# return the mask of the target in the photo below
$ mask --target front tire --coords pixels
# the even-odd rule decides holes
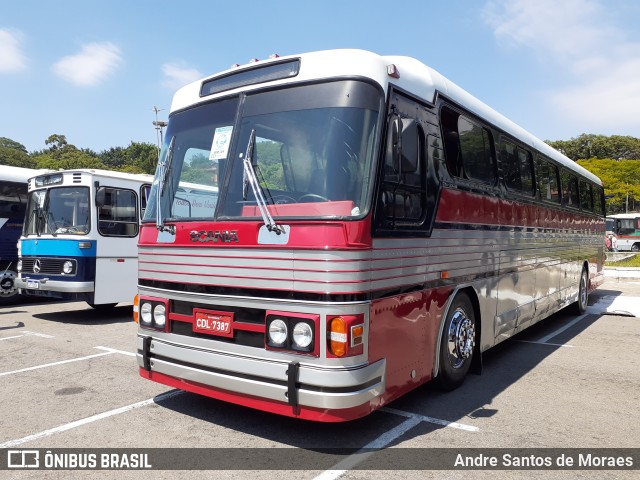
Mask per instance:
[[[462,384],[471,366],[475,350],[476,332],[476,323],[474,309],[471,301],[466,293],[459,293],[454,299],[447,314],[440,342],[439,371],[436,381],[441,390],[448,391],[454,390]]]
[[[585,313],[587,308],[588,302],[588,277],[587,270],[583,268],[580,278],[578,294],[578,299],[573,305],[573,310],[576,315],[581,315]]]

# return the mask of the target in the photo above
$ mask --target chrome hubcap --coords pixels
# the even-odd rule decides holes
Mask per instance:
[[[449,327],[448,336],[448,354],[449,360],[453,368],[460,368],[467,359],[471,357],[475,346],[475,327],[474,323],[466,314],[463,309],[459,308],[453,314],[452,320]]]

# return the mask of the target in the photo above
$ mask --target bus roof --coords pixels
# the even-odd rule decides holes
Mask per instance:
[[[26,183],[31,178],[38,175],[46,173],[53,172],[51,170],[43,169],[33,169],[27,168],[2,165],[0,169],[0,180],[7,181]]]
[[[597,184],[603,185],[599,178],[541,140],[488,106],[436,71],[414,58],[403,56],[381,56],[366,50],[340,49],[313,52],[270,59],[232,68],[197,81],[183,87],[175,93],[171,107],[171,112],[183,109],[191,105],[230,95],[234,93],[262,88],[266,85],[279,85],[342,77],[365,77],[377,82],[386,93],[391,83],[431,103],[435,103],[438,94],[448,98],[484,120],[565,167],[575,171]],[[299,71],[295,76],[248,85],[205,96],[201,95],[202,82],[216,78],[220,78],[269,64],[273,64],[300,58]],[[388,70],[389,65],[395,65],[399,74],[399,78],[392,77]]]
[[[98,177],[108,178],[137,181],[142,183],[146,182],[151,183],[153,179],[153,175],[147,174],[134,174],[130,173],[97,169],[71,169],[67,170],[47,170],[39,172],[35,175],[32,174],[29,178],[33,178],[44,174],[67,173],[82,173]]]

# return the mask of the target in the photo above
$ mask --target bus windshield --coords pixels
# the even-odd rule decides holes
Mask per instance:
[[[60,187],[34,191],[30,193],[24,228],[24,235],[61,234],[70,234],[83,235],[88,233],[90,229],[89,188],[85,187]]]
[[[255,131],[251,161],[261,195],[274,218],[359,217],[367,212],[379,119],[383,97],[375,86],[358,81],[342,81],[249,94],[203,105],[173,114],[170,118],[161,160],[163,171],[159,167],[145,215],[146,222],[156,219],[156,202],[160,191],[162,219],[186,220],[191,219],[257,219],[261,215],[255,189],[249,187],[243,160],[250,142],[251,132]]]

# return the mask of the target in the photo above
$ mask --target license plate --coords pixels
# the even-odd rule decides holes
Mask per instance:
[[[233,337],[233,328],[234,314],[231,312],[224,312],[204,310],[194,309],[194,316],[193,331],[195,332],[208,334],[216,336],[229,337]]]
[[[35,280],[27,279],[27,289],[39,289],[39,280]]]

